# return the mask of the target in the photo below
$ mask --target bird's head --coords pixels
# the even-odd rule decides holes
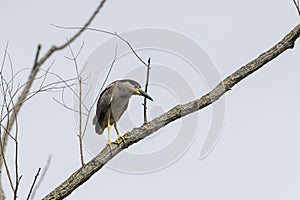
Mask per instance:
[[[136,95],[143,96],[149,99],[149,100],[153,101],[153,100],[150,96],[150,95],[146,93],[146,92],[142,90],[141,85],[137,82],[133,80],[129,79],[125,79],[120,81],[123,86],[126,90],[130,91],[132,95]]]

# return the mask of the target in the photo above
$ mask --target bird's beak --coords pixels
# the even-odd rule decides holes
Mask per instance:
[[[151,95],[149,95],[141,89],[140,89],[137,91],[138,95],[141,95],[147,98],[152,101],[154,100],[149,96]]]

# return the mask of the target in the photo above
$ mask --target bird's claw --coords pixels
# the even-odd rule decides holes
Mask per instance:
[[[120,144],[119,139],[120,141],[120,138],[125,145],[125,140],[123,136],[119,135],[118,135],[116,140],[113,142],[112,143],[119,145]]]
[[[112,144],[113,142],[109,141],[111,140],[108,140],[107,145],[109,146],[110,150],[111,152],[112,150]]]

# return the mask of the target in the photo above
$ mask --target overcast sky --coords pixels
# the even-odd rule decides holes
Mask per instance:
[[[126,150],[67,198],[71,200],[84,199],[202,199],[209,200],[300,199],[300,160],[300,138],[299,131],[300,109],[299,80],[300,46],[298,41],[293,49],[287,51],[258,71],[241,82],[225,95],[218,110],[212,106],[175,122],[152,136]],[[152,58],[152,67],[149,92],[155,101],[149,103],[149,118],[151,119],[179,103],[185,103],[204,94],[221,80],[215,77],[224,78],[271,47],[300,22],[292,1],[255,0],[251,1],[184,1],[160,0],[144,1],[138,0],[118,1],[108,0],[91,27],[124,34],[128,40],[140,48],[139,53],[143,59]],[[36,194],[35,198],[39,200],[80,167],[80,162],[77,133],[77,119],[74,114],[55,102],[53,98],[61,98],[59,93],[44,93],[30,100],[22,109],[19,116],[19,141],[20,145],[19,170],[23,176],[19,193],[20,199],[24,199],[34,176],[40,166],[43,171],[49,155],[52,159],[47,172]],[[15,71],[32,66],[37,44],[42,44],[41,55],[53,44],[60,44],[73,35],[74,31],[55,28],[51,24],[66,26],[81,26],[91,14],[99,2],[95,0],[79,1],[41,1],[33,0],[16,2],[0,0],[1,41],[0,39],[1,64],[6,44],[9,41],[9,51]],[[87,102],[94,98],[101,86],[105,72],[114,55],[114,48],[117,44],[119,56],[108,82],[126,77],[135,79],[144,84],[144,68],[130,52],[109,35],[92,32],[86,32],[72,46],[76,52],[84,41],[84,46],[77,60],[80,66],[86,65],[92,79],[87,80],[93,87]],[[68,49],[53,55],[42,69],[46,69],[55,61],[50,70],[65,78],[75,77],[74,64],[64,57],[70,55]],[[128,111],[120,121],[120,130],[126,131],[142,124],[142,98],[134,97],[129,106]],[[86,161],[104,146],[106,134],[98,136],[94,133],[90,120],[87,135],[93,138],[85,141]],[[213,135],[220,136],[216,145],[209,155],[204,158],[200,156],[206,138]],[[13,168],[14,143],[10,142],[6,156]],[[6,177],[2,176],[5,193],[9,200],[12,194]],[[29,70],[20,73],[16,81],[24,82]],[[67,93],[64,100],[73,107],[73,95]],[[218,132],[210,131],[219,126]],[[220,118],[216,123],[213,117]],[[49,77],[48,82],[55,80]]]

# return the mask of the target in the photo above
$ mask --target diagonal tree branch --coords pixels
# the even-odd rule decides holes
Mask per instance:
[[[300,37],[300,24],[299,24],[278,43],[267,51],[258,56],[258,57],[239,69],[219,83],[213,90],[200,98],[185,104],[175,106],[167,112],[147,123],[142,125],[141,127],[135,128],[132,131],[125,133],[123,137],[124,141],[120,139],[114,144],[111,145],[111,151],[109,146],[107,146],[95,157],[75,172],[60,185],[47,195],[43,200],[63,199],[70,194],[77,188],[89,179],[94,174],[104,166],[107,162],[124,149],[139,141],[168,124],[182,117],[199,110],[217,101],[218,99],[235,85],[248,76],[256,71],[288,49],[293,48],[296,40]]]

